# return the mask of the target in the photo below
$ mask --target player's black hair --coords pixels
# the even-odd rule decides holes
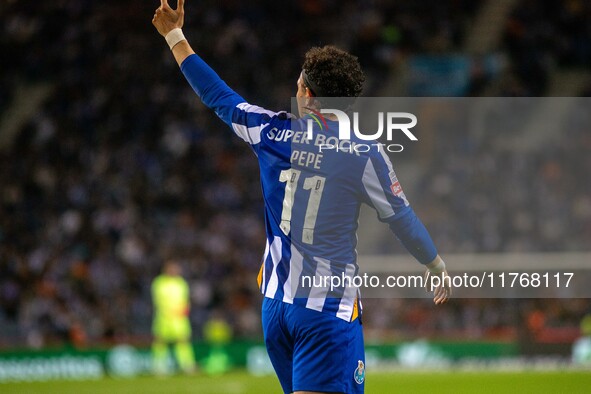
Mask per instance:
[[[357,57],[333,46],[328,45],[323,47],[314,47],[306,52],[303,67],[303,76],[304,82],[316,97],[357,97],[361,94],[365,77],[360,65]]]

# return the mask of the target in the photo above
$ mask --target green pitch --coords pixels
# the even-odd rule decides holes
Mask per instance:
[[[507,393],[591,393],[591,372],[533,372],[513,373],[491,372],[456,372],[450,371],[428,373],[400,372],[367,374],[366,394],[401,393],[423,393],[436,394],[453,393],[492,393],[496,394]],[[281,393],[279,384],[275,377],[254,377],[242,372],[238,372],[218,377],[194,376],[178,376],[165,378],[145,377],[130,379],[105,379],[96,381],[70,382],[59,381],[40,383],[0,383],[0,392],[4,394],[14,393],[23,394],[33,393],[80,394],[106,393],[113,394],[189,393],[206,394],[258,394]]]

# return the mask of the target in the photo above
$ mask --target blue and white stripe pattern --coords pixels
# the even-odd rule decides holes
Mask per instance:
[[[259,281],[262,293],[267,297],[330,314],[347,321],[356,318],[356,305],[360,309],[359,290],[353,286],[332,287],[317,284],[324,277],[352,277],[358,273],[356,246],[356,234],[360,204],[365,203],[375,208],[380,220],[389,224],[391,229],[413,255],[423,264],[429,263],[437,254],[429,235],[410,207],[403,193],[394,194],[392,185],[397,181],[392,164],[383,150],[373,150],[367,153],[355,154],[331,151],[321,152],[316,144],[278,136],[295,135],[305,130],[305,122],[296,120],[287,112],[273,112],[250,104],[226,85],[208,65],[195,54],[183,61],[181,68],[188,81],[207,106],[215,110],[216,114],[242,139],[252,147],[258,158],[265,209],[265,222],[267,239]],[[322,159],[317,166],[304,165],[293,158],[299,154]],[[336,123],[330,122],[332,126],[322,132],[328,137],[338,135]],[[317,277],[316,286],[303,286],[302,277]],[[282,220],[291,222],[288,230],[282,225]],[[289,182],[292,193],[285,193]],[[311,194],[316,191],[314,201]]]

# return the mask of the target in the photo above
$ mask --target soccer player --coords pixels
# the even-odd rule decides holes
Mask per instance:
[[[181,267],[176,261],[168,260],[165,265],[162,274],[155,278],[152,284],[152,295],[154,307],[153,332],[154,337],[153,350],[154,373],[163,375],[169,373],[168,362],[168,348],[169,344],[174,344],[174,354],[179,367],[186,373],[191,373],[195,371],[195,361],[193,349],[190,342],[191,334],[191,328],[189,319],[190,301],[189,285],[181,275]]]
[[[285,393],[363,393],[366,372],[361,321],[361,306],[358,289],[352,286],[306,288],[300,285],[302,276],[344,275],[351,277],[357,274],[356,247],[356,231],[360,205],[365,203],[375,208],[381,221],[385,222],[413,256],[427,268],[426,274],[446,276],[445,264],[438,254],[428,233],[409,205],[400,187],[390,161],[382,150],[373,150],[359,155],[336,151],[320,152],[320,143],[337,135],[338,125],[330,116],[322,121],[326,127],[310,139],[304,137],[309,113],[320,110],[317,97],[357,97],[361,93],[364,76],[356,57],[334,47],[312,48],[306,55],[301,74],[297,80],[297,92],[300,120],[285,112],[273,112],[251,104],[227,86],[213,70],[195,53],[182,33],[184,18],[184,0],[179,0],[176,9],[172,9],[166,0],[162,0],[152,22],[169,46],[185,77],[206,106],[210,108],[242,139],[250,145],[258,159],[265,207],[266,245],[258,282],[264,296],[262,316],[265,341],[270,358]],[[451,290],[446,281],[434,290],[434,303],[441,304],[448,300]]]

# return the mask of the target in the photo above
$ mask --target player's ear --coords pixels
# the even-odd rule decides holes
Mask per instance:
[[[314,95],[311,89],[307,87],[305,89],[305,97],[309,98],[313,98],[314,96]]]

